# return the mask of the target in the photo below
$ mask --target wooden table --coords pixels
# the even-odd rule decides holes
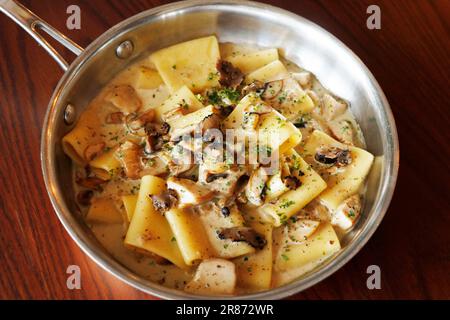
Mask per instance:
[[[398,127],[401,150],[401,163],[398,183],[392,203],[382,224],[361,252],[344,267],[323,282],[293,297],[297,299],[450,299],[450,208],[449,201],[450,137],[449,132],[450,86],[450,0],[366,0],[360,1],[314,0],[268,1],[269,2],[299,14],[322,26],[338,37],[358,55],[375,75],[390,102]],[[39,154],[40,133],[48,101],[62,73],[56,63],[23,31],[4,16],[0,14],[0,220],[0,298],[18,299],[151,299],[153,298],[119,281],[92,262],[69,237],[58,220],[48,199],[41,173]],[[166,2],[145,0],[115,1],[98,0],[22,1],[26,6],[84,47],[110,27],[124,19],[142,11]],[[66,8],[71,4],[80,5],[82,17],[82,29],[70,31],[66,28]],[[366,9],[371,4],[380,5],[382,15],[382,29],[370,31],[366,27]],[[82,274],[82,290],[68,290],[66,286],[66,267],[74,264],[80,266]],[[368,290],[366,286],[366,268],[373,264],[379,265],[382,273],[382,290]],[[64,57],[72,59],[68,52]]]

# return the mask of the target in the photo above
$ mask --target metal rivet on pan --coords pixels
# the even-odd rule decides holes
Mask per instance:
[[[121,59],[126,59],[130,57],[133,52],[134,48],[134,47],[133,43],[129,40],[127,40],[123,42],[116,48],[116,56]]]
[[[67,104],[67,105],[64,111],[64,122],[68,125],[70,125],[74,123],[76,116],[76,112],[75,107],[71,104]]]

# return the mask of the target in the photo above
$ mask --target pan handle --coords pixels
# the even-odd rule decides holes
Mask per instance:
[[[74,53],[74,54],[78,55],[83,52],[83,48],[52,27],[21,4],[13,0],[0,0],[0,11],[4,13],[31,35],[50,55],[60,66],[65,71],[68,69],[69,65],[58,52],[44,37],[39,31],[41,30]]]

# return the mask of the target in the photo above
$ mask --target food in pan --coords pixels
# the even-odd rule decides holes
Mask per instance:
[[[365,150],[364,139],[347,103],[324,88],[311,73],[284,59],[277,49],[264,49],[228,43],[219,43],[214,35],[178,44],[155,52],[117,75],[91,103],[81,115],[76,125],[63,139],[63,149],[73,161],[74,191],[82,216],[99,241],[112,256],[134,272],[162,285],[202,295],[234,295],[265,290],[284,285],[312,270],[341,249],[340,240],[355,224],[361,212],[363,201],[365,179],[372,165],[373,156]]]

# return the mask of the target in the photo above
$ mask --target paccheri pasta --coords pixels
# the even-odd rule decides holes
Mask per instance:
[[[138,62],[114,78],[90,104],[73,129],[63,139],[63,149],[73,161],[74,186],[81,213],[99,241],[114,258],[136,273],[162,285],[201,295],[234,295],[265,290],[286,284],[308,272],[340,250],[340,239],[355,223],[360,213],[365,179],[372,165],[373,156],[365,150],[363,136],[346,103],[323,88],[313,75],[281,57],[277,49],[262,49],[227,43],[219,44],[214,35],[175,45],[161,50]]]

